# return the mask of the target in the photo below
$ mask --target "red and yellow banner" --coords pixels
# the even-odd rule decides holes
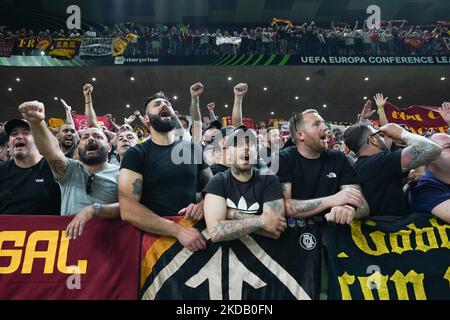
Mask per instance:
[[[78,55],[79,49],[81,44],[81,40],[79,39],[65,38],[61,38],[59,39],[55,39],[52,41],[52,45],[49,51],[49,55],[54,57],[71,59]]]
[[[414,105],[404,109],[401,109],[390,103],[386,103],[385,108],[386,116],[389,122],[407,125],[412,132],[420,135],[432,129],[436,132],[447,133],[448,126],[439,114],[437,107],[423,106]]]
[[[87,120],[86,115],[82,115],[74,114],[76,115],[72,115],[74,122],[76,130],[84,130],[89,127],[90,127]],[[109,131],[113,130],[112,129],[111,125],[106,116],[98,116],[97,119],[97,124],[101,126],[102,125],[106,126]]]
[[[125,222],[100,219],[93,219],[87,223],[83,235],[75,240],[69,240],[64,234],[66,227],[73,217],[33,216],[14,216],[0,215],[0,299],[38,299],[55,300],[88,299],[129,300],[137,298],[139,265],[139,256],[141,232]]]

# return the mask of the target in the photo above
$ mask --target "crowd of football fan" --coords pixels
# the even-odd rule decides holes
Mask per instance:
[[[145,25],[132,22],[114,25],[112,28],[105,26],[101,30],[90,26],[88,30],[67,30],[52,31],[48,30],[36,32],[32,30],[9,30],[5,27],[0,28],[0,38],[7,39],[15,38],[19,39],[32,38],[43,39],[92,37],[123,37],[127,36],[131,39],[127,49],[126,56],[172,55],[212,55],[235,54],[285,54],[333,56],[342,55],[432,55],[447,54],[449,50],[444,39],[450,37],[447,23],[439,22],[434,25],[421,26],[408,24],[406,20],[399,20],[383,23],[380,29],[368,29],[366,23],[357,22],[353,25],[345,23],[332,23],[328,25],[317,25],[314,21],[300,25],[280,23],[274,23],[267,27],[243,28],[228,27],[181,26]],[[36,48],[31,50],[16,50],[15,54],[40,55],[42,51]]]
[[[85,111],[89,127],[78,132],[75,127],[70,106],[62,99],[67,119],[55,133],[48,128],[44,104],[37,101],[23,102],[18,109],[19,118],[6,121],[1,127],[0,142],[0,214],[74,216],[66,230],[66,236],[73,240],[81,236],[92,218],[122,219],[146,232],[174,237],[190,251],[204,250],[207,241],[196,228],[176,223],[167,217],[180,215],[189,220],[205,220],[212,242],[237,239],[252,232],[278,240],[287,225],[287,219],[295,218],[324,227],[329,223],[349,224],[355,219],[377,216],[404,216],[410,213],[430,213],[450,224],[450,136],[445,133],[428,133],[424,136],[411,133],[399,125],[387,122],[384,107],[387,99],[381,94],[374,95],[376,109],[372,110],[372,101],[367,101],[358,118],[358,123],[350,126],[343,132],[338,129],[331,131],[317,110],[309,109],[293,114],[289,121],[290,139],[281,146],[279,129],[270,127],[256,130],[245,127],[242,120],[243,103],[248,87],[244,82],[234,86],[233,126],[223,126],[214,113],[214,103],[207,104],[210,120],[206,127],[201,121],[200,97],[205,89],[200,82],[190,86],[191,99],[190,114],[191,122],[176,112],[171,102],[160,92],[145,99],[143,115],[138,110],[122,124],[115,123],[112,116],[108,116],[113,131],[98,124],[94,108],[94,87],[90,84],[84,85]],[[450,125],[450,103],[444,102],[438,110],[442,118]],[[377,112],[381,126],[374,128],[369,120]],[[133,121],[140,121],[145,130],[135,133]]]

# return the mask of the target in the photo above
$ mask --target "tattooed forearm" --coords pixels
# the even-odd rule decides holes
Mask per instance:
[[[265,203],[264,204],[268,206],[271,210],[277,213],[281,211],[283,202],[283,200],[279,199],[281,200],[276,200]]]
[[[317,199],[306,200],[302,200],[290,199],[286,200],[286,215],[292,217],[303,218],[310,217],[328,208],[324,202],[325,198],[319,198]]]
[[[430,140],[424,137],[411,133],[407,133],[402,136],[403,140],[405,140],[409,146],[402,151],[401,159],[402,167],[404,171],[408,171],[415,168],[428,163],[436,159],[440,154],[442,150],[439,146]]]
[[[238,239],[244,236],[254,232],[258,230],[262,227],[262,223],[260,217],[255,217],[253,218],[245,219],[241,220],[225,221],[221,221],[215,226],[211,232],[211,238],[215,241],[225,241]]]
[[[132,194],[136,196],[140,196],[142,192],[142,183],[143,183],[142,179],[136,179],[133,183],[133,189]]]
[[[198,173],[198,180],[200,189],[203,189],[212,177],[213,177],[212,172],[210,168],[207,168]]]
[[[64,158],[64,160],[57,160],[49,162],[49,164],[54,174],[56,180],[60,180],[64,178],[66,171],[67,173],[68,165],[68,160]]]

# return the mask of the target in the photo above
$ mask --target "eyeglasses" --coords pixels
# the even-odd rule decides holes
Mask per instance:
[[[88,195],[93,192],[93,182],[95,178],[95,174],[91,174],[88,178],[88,180],[86,186],[86,192]]]

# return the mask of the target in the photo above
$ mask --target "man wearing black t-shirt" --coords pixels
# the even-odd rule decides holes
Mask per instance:
[[[369,212],[367,203],[362,195],[357,174],[351,167],[344,153],[333,150],[327,150],[326,133],[328,129],[322,117],[314,109],[309,109],[301,113],[297,113],[289,120],[289,129],[295,145],[280,152],[278,176],[283,188],[287,216],[305,219],[321,220],[324,213],[326,221],[344,224],[350,224],[354,218],[360,218],[366,216]]]
[[[184,246],[192,252],[205,248],[206,242],[200,232],[195,228],[183,226],[161,216],[171,216],[184,215],[186,219],[197,221],[203,219],[203,201],[196,203],[196,189],[198,181],[202,189],[213,175],[203,159],[201,147],[186,140],[176,141],[174,132],[176,116],[170,103],[166,97],[160,93],[145,100],[146,115],[145,119],[150,125],[151,138],[144,143],[129,149],[125,154],[122,161],[119,180],[119,200],[122,219],[127,221],[142,230],[151,233],[174,237]]]
[[[344,135],[345,142],[349,149],[359,156],[354,166],[361,178],[363,193],[369,203],[372,215],[405,216],[409,211],[407,198],[403,191],[402,178],[407,176],[410,170],[426,164],[438,158],[442,149],[436,144],[424,137],[408,132],[396,124],[388,123],[377,131],[369,125],[357,124],[347,129]],[[391,139],[404,141],[408,147],[395,151],[390,151]]]
[[[21,119],[9,120],[5,125],[5,131],[9,138],[9,144],[11,156],[11,160],[0,162],[0,214],[58,215],[60,212],[60,188],[54,181],[52,172],[47,162],[40,154],[34,142],[28,122]]]
[[[284,201],[280,183],[275,175],[269,170],[265,173],[261,173],[261,170],[253,168],[252,164],[256,162],[256,137],[253,132],[242,125],[227,139],[227,162],[231,164],[230,170],[218,174],[213,177],[204,189],[205,197],[205,218],[212,242],[233,240],[254,232],[277,240],[286,227],[286,222],[284,216]]]
[[[289,122],[289,129],[294,145],[280,152],[278,176],[283,188],[286,211],[286,216],[298,218],[301,244],[304,249],[304,235],[311,239],[309,248],[301,253],[303,258],[308,258],[308,263],[303,271],[307,276],[301,282],[305,289],[313,299],[319,299],[321,276],[322,247],[321,246],[322,234],[327,225],[324,220],[340,224],[349,224],[356,218],[361,218],[369,215],[369,207],[362,194],[357,173],[351,167],[343,152],[332,150],[327,150],[327,133],[328,129],[323,119],[316,110],[309,109],[299,113],[294,113]]]

